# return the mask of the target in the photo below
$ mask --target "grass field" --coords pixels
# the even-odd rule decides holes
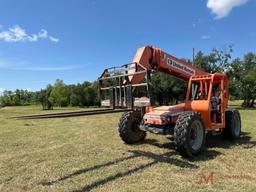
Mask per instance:
[[[242,125],[243,134],[240,140],[233,142],[224,140],[219,136],[211,136],[207,138],[207,149],[198,157],[192,160],[182,159],[168,138],[152,134],[148,134],[145,142],[137,145],[127,145],[122,142],[117,133],[117,124],[121,114],[111,114],[94,116],[60,119],[28,120],[19,120],[7,119],[13,116],[43,113],[40,107],[30,106],[26,107],[7,107],[0,110],[0,191],[78,191],[98,191],[107,192],[114,191],[118,192],[127,191],[183,191],[256,191],[256,110],[249,110],[241,109]],[[82,110],[74,108],[60,109],[52,112]],[[239,107],[237,102],[231,102],[230,107]]]

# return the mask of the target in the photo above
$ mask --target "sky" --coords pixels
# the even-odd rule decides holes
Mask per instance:
[[[4,90],[26,89],[34,91],[46,87],[47,84],[54,83],[56,79],[62,79],[66,84],[81,83],[86,80],[90,81],[97,80],[105,68],[130,63],[138,47],[149,45],[161,48],[166,52],[177,57],[191,59],[193,47],[197,51],[201,50],[206,54],[210,52],[212,48],[224,48],[231,44],[234,46],[233,58],[238,57],[242,58],[245,53],[252,52],[256,53],[256,0],[195,0],[191,1],[185,0],[160,0],[156,1],[148,0],[60,0],[46,0],[42,1],[36,0],[0,0],[0,93]]]

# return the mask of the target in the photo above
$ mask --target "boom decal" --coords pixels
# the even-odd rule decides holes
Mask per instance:
[[[182,71],[191,75],[195,75],[195,70],[186,66],[185,65],[171,59],[172,58],[167,58],[166,61],[170,66]]]

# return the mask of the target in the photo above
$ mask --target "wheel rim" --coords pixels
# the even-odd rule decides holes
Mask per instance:
[[[234,128],[234,133],[236,137],[238,137],[240,133],[241,127],[241,125],[240,120],[238,115],[234,115],[234,126],[233,124]]]
[[[203,142],[204,134],[203,127],[202,123],[198,120],[196,120],[192,123],[191,127],[190,136],[190,143],[191,147],[194,151],[198,151],[201,147]]]

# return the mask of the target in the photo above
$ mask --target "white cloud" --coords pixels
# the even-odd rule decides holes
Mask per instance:
[[[51,36],[49,36],[49,39],[54,42],[59,42],[59,39],[57,38],[55,38]]]
[[[17,60],[18,59],[0,59],[0,70],[3,69],[11,70],[26,71],[62,71],[75,70],[80,68],[82,66],[74,65],[66,65],[62,66],[58,65],[53,66],[47,65],[41,65],[41,66],[33,64],[32,66],[29,62]]]
[[[203,35],[202,34],[201,39],[209,39],[212,38],[208,35]]]
[[[18,25],[15,25],[7,30],[3,31],[0,32],[0,40],[3,40],[7,42],[17,42],[21,41],[26,42],[35,42],[39,40],[40,39],[48,39],[53,42],[58,42],[59,40],[59,39],[48,35],[48,34],[47,30],[43,29],[42,29],[36,34],[30,34],[30,35],[26,33],[25,29],[24,29]]]
[[[77,68],[78,67],[70,66],[64,66],[62,67],[28,67],[18,69],[20,70],[24,70],[39,71],[62,71],[73,70]]]
[[[44,29],[40,29],[42,30],[38,33],[38,37],[43,38],[47,38],[48,36],[48,32]]]
[[[248,2],[248,0],[208,0],[207,5],[207,7],[217,16],[214,18],[219,19],[226,17],[231,12],[234,7],[237,7],[242,5]]]

